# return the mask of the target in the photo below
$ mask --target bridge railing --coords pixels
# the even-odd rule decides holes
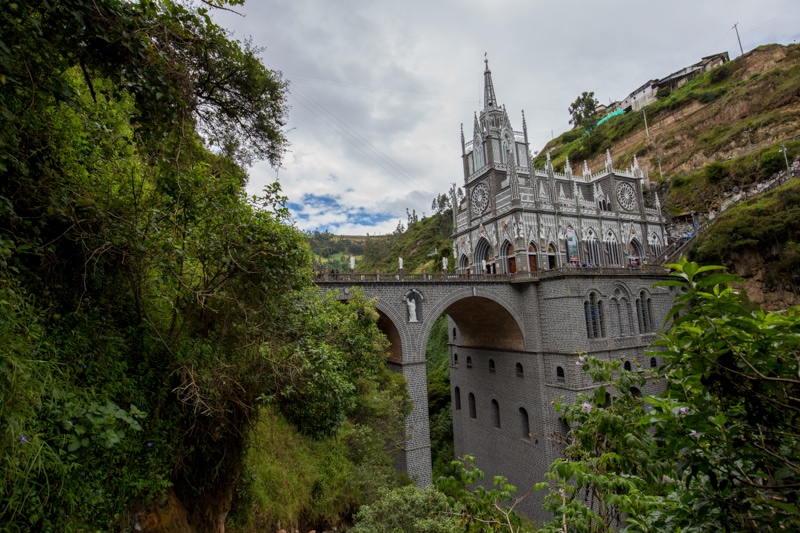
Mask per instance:
[[[399,283],[418,282],[461,283],[465,282],[504,283],[514,281],[532,281],[563,276],[583,276],[598,275],[621,276],[662,275],[666,272],[663,266],[655,265],[643,265],[638,267],[607,267],[593,268],[574,266],[565,266],[533,272],[521,272],[514,274],[403,274],[396,273],[390,274],[374,273],[370,274],[350,273],[322,274],[315,276],[314,281],[320,283],[357,283],[362,282]]]

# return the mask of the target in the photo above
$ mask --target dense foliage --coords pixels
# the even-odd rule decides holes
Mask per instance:
[[[564,459],[551,465],[554,488],[546,502],[556,518],[544,531],[560,531],[564,522],[570,523],[570,531],[611,531],[627,522],[627,531],[788,531],[800,528],[800,459],[798,455],[800,370],[800,321],[797,308],[781,314],[750,310],[726,284],[735,277],[713,273],[718,267],[699,267],[694,263],[673,264],[675,279],[661,284],[680,289],[669,318],[673,325],[658,343],[664,350],[657,352],[667,363],[658,373],[668,386],[664,395],[639,399],[634,389],[642,386],[648,376],[642,372],[619,371],[618,363],[582,358],[580,362],[598,383],[593,395],[582,397],[577,404],[563,408],[572,428]],[[612,395],[607,402],[605,384],[613,384]]]
[[[431,329],[426,346],[426,356],[428,403],[433,475],[434,479],[451,473],[451,464],[455,460],[453,434],[452,411],[449,370],[450,362],[448,322],[446,314],[439,316]]]
[[[227,3],[215,0],[199,7],[169,0],[67,0],[0,3],[0,242],[0,527],[4,531],[85,531],[127,527],[167,499],[185,507],[185,518],[196,531],[215,531],[228,510],[247,446],[249,429],[266,403],[304,434],[319,438],[336,435],[351,423],[351,448],[375,449],[373,432],[389,439],[396,435],[395,411],[404,412],[402,386],[384,375],[385,342],[375,326],[376,314],[362,297],[344,305],[321,301],[308,288],[311,261],[301,234],[290,225],[278,185],[269,186],[258,199],[244,194],[247,176],[240,164],[258,156],[277,163],[284,149],[285,84],[279,74],[264,68],[250,44],[234,41],[209,19],[208,8]]]

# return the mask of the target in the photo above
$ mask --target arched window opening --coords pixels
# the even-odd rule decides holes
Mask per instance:
[[[459,387],[455,387],[454,392],[454,400],[455,410],[461,410],[461,402],[460,389]]]
[[[491,373],[495,373],[496,371],[495,361],[493,359],[489,359],[489,372]]]
[[[528,248],[528,256],[529,268],[530,272],[534,272],[538,271],[538,261],[537,254],[538,252],[536,247],[533,243],[529,243]]]
[[[621,265],[620,256],[620,252],[615,235],[610,229],[605,236],[604,239],[606,258],[606,264],[610,265],[619,266]]]
[[[557,265],[556,255],[557,253],[555,246],[552,243],[548,245],[547,252],[547,260],[549,269],[555,269]]]
[[[453,341],[456,341],[457,333],[456,327],[455,329],[454,327],[452,331]]]
[[[529,418],[526,409],[519,407],[520,430],[522,438],[527,439],[531,439]]]
[[[633,396],[638,399],[642,398],[642,394],[641,390],[636,387],[631,387],[630,391]]]
[[[584,301],[584,310],[587,333],[587,337],[591,339],[605,337],[604,327],[603,308],[603,302],[598,300],[596,293],[590,293],[588,301]]]
[[[506,269],[505,273],[510,274],[515,274],[517,271],[516,261],[515,250],[512,244],[506,241],[503,246],[502,253],[503,259],[503,263]]]
[[[458,366],[458,357],[457,353],[454,353],[453,360],[453,362],[454,366]]]
[[[629,371],[632,369],[630,361],[625,361],[624,364],[624,370]]]
[[[649,243],[652,253],[656,258],[660,257],[663,248],[661,244],[661,240],[657,234],[653,233],[649,239]]]
[[[557,381],[560,382],[565,382],[565,377],[563,368],[559,365],[556,370],[557,377]]]
[[[646,332],[644,319],[642,310],[642,306],[641,299],[637,298],[635,303],[637,316],[637,320],[639,329],[639,333],[642,334]]]
[[[520,363],[516,363],[515,368],[517,377],[524,377],[524,372],[523,367]]]
[[[640,291],[640,298],[636,301],[637,309],[637,316],[639,320],[640,333],[645,333],[653,330],[652,317],[652,304],[645,291]]]
[[[476,416],[476,408],[475,397],[473,393],[469,393],[468,397],[468,401],[469,417],[475,420]]]
[[[472,368],[472,360],[471,356],[468,356],[467,359],[467,368],[470,369]]]
[[[496,429],[501,427],[500,420],[500,411],[498,402],[494,398],[491,403],[492,403],[493,421],[493,425]]]
[[[589,229],[587,233],[585,244],[586,250],[586,262],[588,266],[595,267],[600,266],[600,249],[599,242],[593,230]]]
[[[657,360],[655,357],[651,357],[650,360],[650,367],[653,368],[657,368],[658,366]]]

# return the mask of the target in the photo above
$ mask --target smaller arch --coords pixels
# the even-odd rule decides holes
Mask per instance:
[[[453,360],[453,364],[454,366],[458,366],[458,354],[456,353],[454,353]]]
[[[656,357],[651,357],[650,360],[650,367],[653,368],[657,368],[658,366],[657,360]]]
[[[496,372],[496,367],[495,362],[493,359],[489,359],[488,365],[489,367],[489,372],[493,374]]]
[[[642,398],[642,393],[640,389],[636,387],[632,387],[631,386],[630,391],[633,396],[633,397],[638,399]]]
[[[528,245],[528,258],[529,268],[530,272],[534,272],[538,271],[538,251],[536,246],[532,241]]]
[[[633,237],[629,242],[627,251],[628,255],[629,266],[637,267],[641,265],[644,255],[642,246],[637,237]]]
[[[565,375],[563,367],[559,366],[558,365],[556,369],[557,381],[560,382],[565,382]]]
[[[624,370],[629,371],[633,370],[632,369],[630,361],[625,361],[624,364]]]
[[[519,377],[524,377],[524,371],[523,367],[521,363],[517,362],[515,366],[516,376]]]
[[[496,399],[492,399],[491,404],[492,404],[493,420],[493,425],[496,429],[501,427],[500,418],[500,411],[499,404]]]
[[[455,343],[457,336],[457,332],[456,328],[454,328],[452,330],[452,334],[453,340]]]
[[[473,393],[469,393],[468,398],[469,417],[473,419],[476,419],[476,408],[475,397]]]
[[[557,266],[557,255],[558,253],[557,248],[553,242],[548,244],[547,251],[547,265],[549,269],[555,269]]]
[[[470,263],[469,259],[466,254],[462,254],[459,259],[458,266],[461,273],[469,274]]]
[[[460,388],[455,386],[454,391],[454,402],[455,410],[461,410],[461,401]]]
[[[520,431],[522,438],[527,439],[531,438],[529,417],[526,409],[522,407],[519,408]]]
[[[467,360],[466,361],[468,370],[472,368],[472,360],[471,356],[467,356]]]

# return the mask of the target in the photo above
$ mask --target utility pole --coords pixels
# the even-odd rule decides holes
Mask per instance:
[[[743,55],[743,50],[741,42],[738,31],[738,22],[733,25],[732,29],[735,29],[737,37],[737,38],[740,48],[741,55]]]

